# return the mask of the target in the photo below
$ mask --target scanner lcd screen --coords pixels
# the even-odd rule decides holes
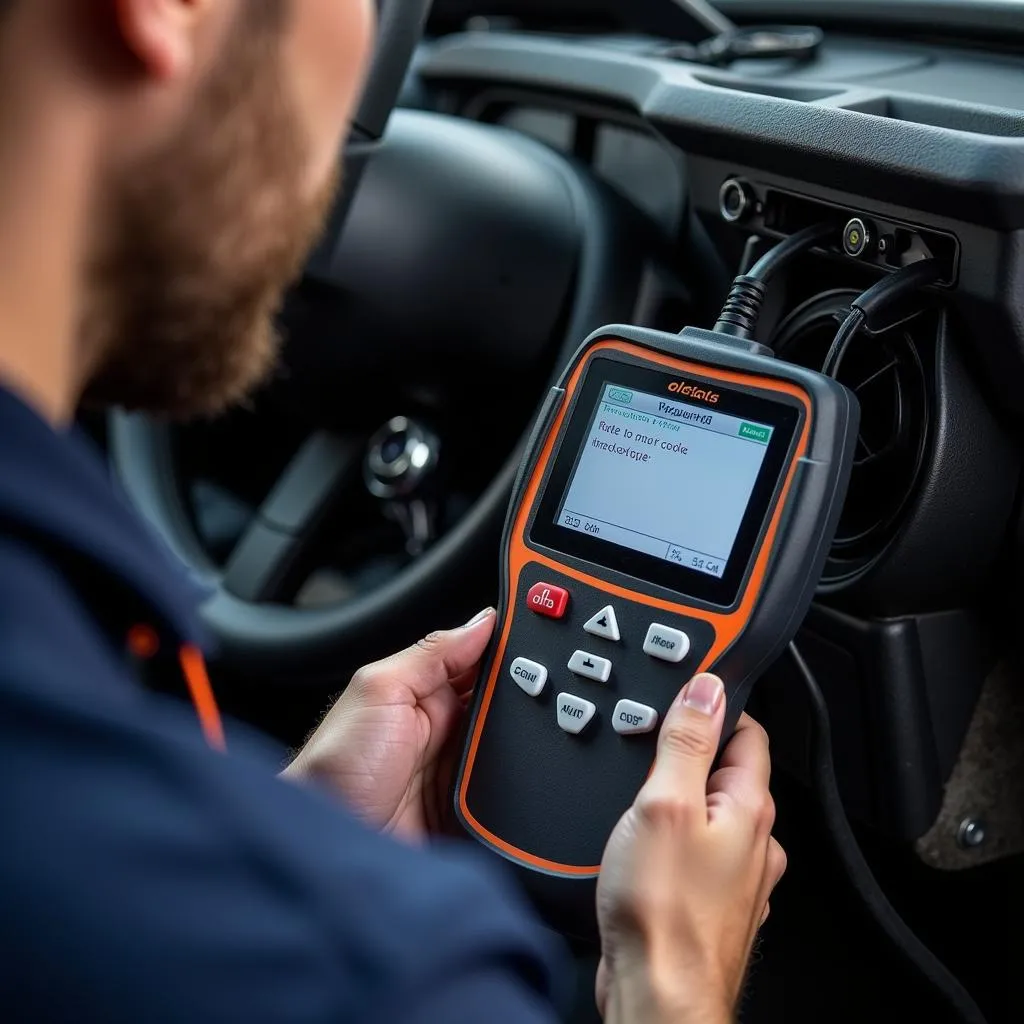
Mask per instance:
[[[716,411],[713,406],[699,406],[606,383],[556,521],[561,526],[722,579],[766,456],[774,427]]]
[[[713,604],[729,606],[736,598],[788,464],[788,455],[802,414],[796,403],[781,395],[778,401],[753,388],[727,387],[713,381],[605,358],[595,358],[587,369],[530,532],[531,541]]]

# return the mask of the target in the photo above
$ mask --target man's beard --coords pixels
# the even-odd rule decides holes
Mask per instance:
[[[282,81],[279,26],[249,22],[242,16],[223,60],[200,90],[185,128],[158,154],[127,174],[113,195],[110,233],[89,269],[89,288],[79,343],[95,367],[87,384],[85,400],[176,417],[216,414],[245,395],[273,369],[279,345],[273,323],[284,289],[298,274],[328,210],[337,183],[333,181],[314,198],[302,197],[309,149]]]

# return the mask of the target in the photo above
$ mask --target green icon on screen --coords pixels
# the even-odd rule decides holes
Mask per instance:
[[[627,390],[610,388],[608,392],[608,396],[609,400],[617,402],[621,404],[630,404],[633,397],[633,393]]]
[[[744,422],[739,429],[739,436],[743,438],[765,444],[769,443],[772,432],[771,428],[759,426]]]

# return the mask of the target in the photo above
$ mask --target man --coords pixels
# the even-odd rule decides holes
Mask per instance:
[[[196,651],[195,595],[111,485],[101,459],[71,427],[82,398],[179,416],[214,413],[248,392],[274,360],[272,314],[287,282],[295,276],[332,194],[335,158],[365,70],[372,28],[371,0],[5,0],[0,30],[0,738],[4,769],[0,789],[0,1003],[5,1021],[528,1022],[554,1021],[563,986],[553,942],[482,852],[428,841],[445,801],[444,755],[494,623],[493,610],[360,672],[281,780],[255,740],[234,739],[227,754],[209,749],[184,702],[140,686],[142,669],[173,675],[183,665],[211,739],[218,739]],[[746,718],[709,780],[723,717],[721,681],[705,675],[690,682],[664,720],[655,770],[608,845],[597,899],[604,948],[596,996],[607,1021],[720,1023],[731,1019],[752,942],[785,859],[772,838],[766,737]]]

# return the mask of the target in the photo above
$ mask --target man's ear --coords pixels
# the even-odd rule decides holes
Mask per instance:
[[[196,60],[197,26],[217,0],[113,0],[112,4],[116,23],[125,46],[150,76],[163,80],[178,78],[190,71]]]

